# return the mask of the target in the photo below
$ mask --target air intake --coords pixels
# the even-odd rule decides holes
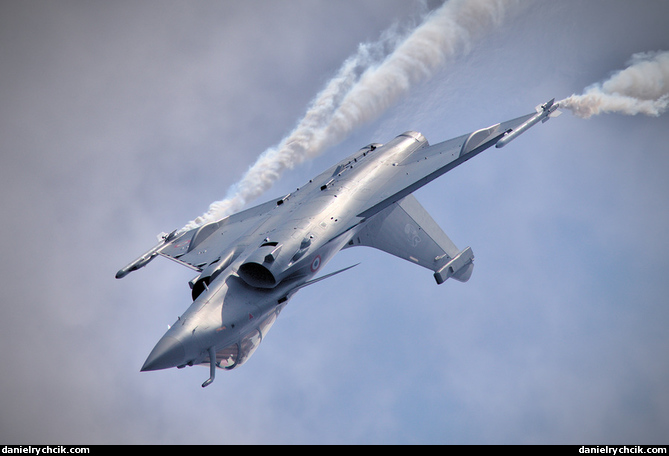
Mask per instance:
[[[241,265],[238,271],[239,275],[248,285],[259,288],[274,288],[277,284],[276,279],[269,269],[263,265],[253,262],[248,262]]]

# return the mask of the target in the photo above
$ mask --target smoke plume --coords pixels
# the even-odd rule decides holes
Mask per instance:
[[[615,73],[606,81],[587,87],[582,95],[573,95],[558,102],[561,107],[571,110],[577,116],[587,118],[601,113],[612,112],[630,115],[643,114],[651,116],[659,116],[669,108],[669,51],[658,51],[633,54],[626,68]]]
[[[263,193],[279,178],[282,172],[319,155],[327,148],[345,139],[355,128],[375,119],[391,106],[415,84],[429,78],[450,58],[459,53],[468,53],[472,39],[501,22],[509,5],[518,0],[451,0],[427,15],[419,25],[412,30],[402,33],[397,26],[384,33],[378,42],[361,44],[355,54],[346,60],[338,72],[312,102],[304,117],[299,121],[293,131],[276,146],[265,151],[237,184],[231,187],[225,200],[212,203],[207,213],[190,222],[182,229],[190,229],[219,219],[242,209],[245,204]]]

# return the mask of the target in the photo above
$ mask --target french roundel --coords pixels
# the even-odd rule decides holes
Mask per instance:
[[[321,263],[321,259],[320,255],[317,255],[312,262],[310,267],[312,272],[316,272],[319,268]]]

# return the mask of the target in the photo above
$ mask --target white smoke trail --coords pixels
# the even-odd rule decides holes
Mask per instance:
[[[327,148],[343,140],[357,127],[378,117],[415,84],[428,78],[448,60],[459,52],[467,53],[472,39],[501,22],[508,7],[519,0],[451,0],[425,17],[424,21],[405,37],[395,28],[383,35],[380,42],[360,45],[357,53],[346,61],[338,73],[315,99],[305,115],[292,132],[276,146],[265,151],[237,184],[230,189],[225,200],[212,203],[207,213],[190,222],[182,229],[190,229],[219,219],[240,210],[249,201],[259,196],[275,182],[284,170],[289,169],[306,160],[317,156]],[[392,52],[383,54],[383,48],[394,44]]]
[[[573,95],[558,102],[561,107],[569,109],[577,116],[585,118],[602,113],[612,112],[630,115],[643,114],[651,116],[659,116],[669,108],[669,51],[658,51],[633,54],[626,69],[617,72],[606,81],[587,87],[582,95]]]

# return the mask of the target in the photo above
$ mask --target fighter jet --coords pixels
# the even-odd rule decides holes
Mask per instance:
[[[471,248],[458,249],[411,193],[493,145],[503,146],[535,124],[559,114],[554,99],[536,108],[536,112],[466,134],[431,146],[421,133],[408,131],[383,144],[369,144],[314,178],[294,192],[193,229],[173,232],[163,236],[158,244],[115,274],[118,279],[146,265],[157,256],[165,257],[198,272],[190,282],[193,302],[156,344],[140,370],[145,371],[200,365],[209,366],[209,377],[201,386],[206,387],[214,381],[217,369],[230,370],[242,365],[250,358],[289,301],[300,289],[344,271],[349,268],[316,277],[331,258],[342,249],[359,246],[376,248],[432,271],[438,285],[450,278],[465,283],[472,275],[474,255]]]

